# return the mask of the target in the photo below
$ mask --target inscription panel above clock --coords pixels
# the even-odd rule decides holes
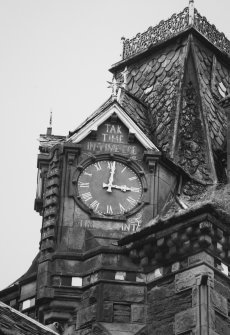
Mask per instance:
[[[95,153],[99,154],[107,153],[118,154],[126,156],[129,156],[134,159],[141,159],[143,154],[144,148],[141,143],[137,140],[133,134],[129,132],[128,128],[118,119],[114,122],[113,118],[109,118],[109,119],[100,125],[95,133],[92,132],[91,134],[81,141],[81,143],[83,146],[83,151]]]

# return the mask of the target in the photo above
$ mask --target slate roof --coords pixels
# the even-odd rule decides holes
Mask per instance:
[[[142,112],[142,117],[149,125],[150,132],[149,136],[156,146],[175,162],[179,163],[178,152],[180,145],[180,135],[181,125],[185,122],[186,118],[191,118],[185,127],[185,133],[190,127],[192,135],[198,119],[192,121],[192,116],[183,116],[184,111],[183,108],[188,104],[185,100],[184,92],[185,86],[185,77],[189,73],[197,84],[193,85],[197,92],[197,111],[194,116],[199,119],[199,130],[202,134],[198,142],[203,147],[200,154],[200,172],[193,175],[198,181],[204,181],[208,183],[216,182],[216,174],[215,159],[219,165],[218,156],[220,152],[225,152],[226,140],[226,128],[227,126],[225,110],[219,105],[219,101],[223,98],[220,93],[219,86],[224,85],[228,90],[230,86],[230,58],[226,63],[226,58],[222,61],[221,54],[215,54],[214,49],[210,48],[207,44],[203,42],[202,38],[196,35],[191,30],[186,33],[176,37],[177,39],[169,40],[161,46],[158,45],[139,57],[127,60],[114,65],[111,69],[115,76],[117,81],[122,82],[123,78],[123,70],[126,68],[127,95],[131,94],[146,106],[147,113],[140,111],[138,117]],[[194,69],[191,70],[188,66],[188,59],[190,55],[194,63]],[[187,165],[191,165],[189,161]]]
[[[107,100],[77,128],[69,133],[69,139],[73,135],[80,131],[84,126],[95,119],[109,107],[113,104],[118,104],[126,113],[151,140],[150,126],[149,121],[149,111],[146,105],[135,96],[128,92],[122,88],[120,88],[116,100],[112,96]]]
[[[33,335],[52,335],[56,334],[57,335],[58,333],[45,326],[31,318],[25,315],[5,304],[0,301],[0,333],[4,335],[25,335],[29,334]]]
[[[174,43],[166,48],[155,53],[149,57],[143,59],[136,63],[131,64],[128,68],[127,85],[127,91],[148,106],[150,118],[149,125],[151,128],[151,133],[155,140],[154,144],[160,147],[163,151],[168,152],[170,151],[170,143],[172,143],[174,124],[179,87],[181,79],[181,73],[183,69],[183,61],[185,57],[187,41],[185,40],[179,45]],[[116,75],[118,81],[120,78],[119,73]]]
[[[218,102],[221,98],[220,94],[218,91],[218,83],[223,83],[225,87],[230,87],[230,70],[223,66],[221,62],[217,60],[215,67],[215,76],[216,77],[212,78],[213,68],[213,53],[196,39],[194,39],[194,53],[196,56],[198,71],[201,89],[200,89],[203,107],[204,112],[207,117],[208,124],[212,145],[214,151],[218,150],[222,150],[224,145],[226,134],[226,128],[227,124],[226,119],[226,115],[224,109],[219,106]],[[210,84],[213,82],[213,85]]]

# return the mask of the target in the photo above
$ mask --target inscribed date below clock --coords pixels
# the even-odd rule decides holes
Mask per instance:
[[[141,181],[136,172],[128,166],[120,162],[113,160],[101,160],[87,166],[81,173],[77,182],[77,189],[79,198],[87,208],[91,209],[94,213],[109,216],[121,215],[129,212],[137,206],[141,199],[143,191]]]

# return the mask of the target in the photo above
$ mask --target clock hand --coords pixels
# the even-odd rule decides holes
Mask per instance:
[[[124,192],[129,191],[131,191],[131,188],[127,187],[126,185],[122,185],[120,186],[111,184],[111,185],[104,183],[103,184],[103,188],[108,187],[109,190],[109,186],[111,190],[113,188],[118,189]],[[107,190],[107,192],[111,192],[109,191]]]
[[[131,191],[131,188],[130,188],[125,185],[117,186],[119,185],[112,185],[113,188],[119,189],[124,192],[129,191]]]
[[[108,187],[107,192],[112,192],[112,185],[114,177],[116,166],[115,167],[116,162],[114,161],[112,165],[110,173],[109,182],[108,184],[103,183],[103,188],[106,187]]]

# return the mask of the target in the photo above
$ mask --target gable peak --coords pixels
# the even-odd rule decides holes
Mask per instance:
[[[146,135],[134,121],[130,117],[124,110],[116,100],[111,105],[106,108],[86,123],[75,133],[71,136],[69,138],[67,142],[78,143],[88,136],[92,131],[97,131],[99,126],[106,122],[110,118],[116,118],[120,120],[127,128],[130,134],[136,137],[139,142],[143,145],[145,149],[149,150],[153,150],[158,152],[159,150]]]

